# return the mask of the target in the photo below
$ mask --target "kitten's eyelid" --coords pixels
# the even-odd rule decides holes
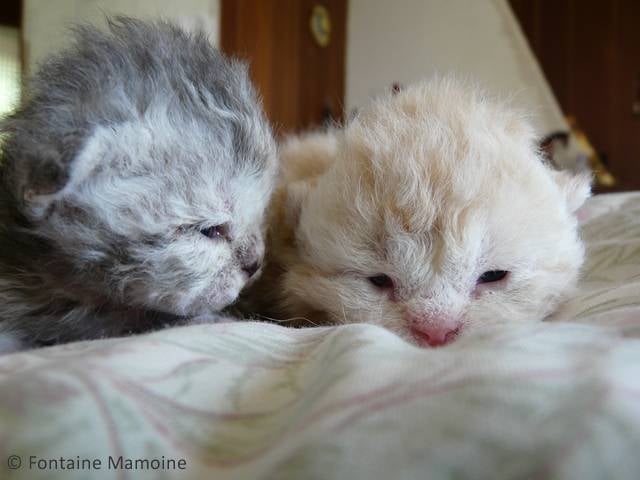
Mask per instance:
[[[214,240],[218,239],[227,241],[231,241],[230,223],[222,223],[218,224],[212,223],[197,223],[199,224],[183,225],[177,228],[177,232],[180,234],[191,233],[202,235],[210,239]]]
[[[219,239],[221,240],[230,241],[231,237],[229,224],[225,223],[222,224],[206,226],[200,229],[199,232],[206,237],[215,240]]]
[[[479,276],[476,281],[477,285],[488,285],[500,283],[504,282],[506,280],[511,276],[511,272],[507,270],[499,270],[490,270],[486,271]]]
[[[395,284],[392,278],[385,274],[375,274],[377,275],[368,276],[367,279],[371,284],[380,289],[391,289],[395,287]]]

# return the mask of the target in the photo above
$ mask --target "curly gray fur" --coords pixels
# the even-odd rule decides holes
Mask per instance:
[[[77,27],[74,46],[44,63],[30,83],[22,108],[0,125],[4,139],[0,167],[0,352],[33,346],[136,332],[215,312],[233,302],[263,257],[263,214],[272,189],[276,167],[273,138],[243,64],[225,58],[213,48],[203,34],[189,34],[166,22],[149,23],[122,17],[109,21],[106,33],[89,26]]]

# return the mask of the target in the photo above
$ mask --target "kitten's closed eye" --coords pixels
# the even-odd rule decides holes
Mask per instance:
[[[229,228],[227,224],[221,224],[200,229],[200,233],[205,236],[211,239],[219,239],[228,240],[230,239]]]
[[[478,278],[477,283],[480,284],[492,283],[497,282],[504,279],[509,273],[508,271],[498,270],[494,270],[485,272]]]
[[[380,274],[374,276],[368,277],[369,282],[378,288],[383,289],[393,288],[393,280],[388,276],[384,274]]]

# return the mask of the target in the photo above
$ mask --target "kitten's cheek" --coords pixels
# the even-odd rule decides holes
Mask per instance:
[[[506,289],[506,282],[498,282],[484,285],[482,284],[476,285],[471,294],[471,298],[475,300],[483,297],[490,298],[497,293],[502,291]]]
[[[209,304],[213,309],[218,311],[223,309],[232,304],[237,300],[239,293],[240,289],[233,287],[223,288],[217,290],[212,296],[209,300]]]
[[[236,301],[241,292],[250,282],[245,274],[241,271],[233,271],[229,276],[225,285],[224,291],[226,298],[227,305],[229,305]]]

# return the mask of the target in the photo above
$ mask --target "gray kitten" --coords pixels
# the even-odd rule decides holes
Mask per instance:
[[[273,138],[243,64],[225,59],[201,34],[189,34],[168,23],[147,23],[127,18],[109,20],[109,33],[88,26],[77,28],[75,46],[46,62],[34,77],[22,107],[2,124],[3,143],[0,170],[0,352],[69,341],[119,335],[184,322],[193,317],[217,312],[234,301],[249,279],[259,271],[264,251],[263,217],[277,169]]]

